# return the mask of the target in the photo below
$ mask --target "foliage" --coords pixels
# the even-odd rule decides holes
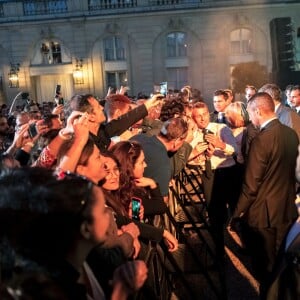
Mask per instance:
[[[236,93],[244,93],[244,92],[246,85],[252,85],[258,88],[259,88],[266,83],[268,83],[269,79],[269,75],[267,71],[267,67],[265,66],[260,65],[257,61],[253,62],[241,63],[235,65],[234,69],[233,69],[231,74],[232,78],[232,88],[235,94]]]

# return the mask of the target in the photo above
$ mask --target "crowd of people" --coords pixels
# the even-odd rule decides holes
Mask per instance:
[[[109,93],[101,102],[93,94],[75,95],[63,104],[58,101],[49,109],[45,110],[30,101],[24,109],[10,112],[4,105],[0,117],[0,187],[0,238],[1,272],[0,299],[127,299],[139,295],[140,299],[156,299],[155,291],[148,277],[147,256],[150,247],[164,245],[171,252],[178,251],[178,239],[165,227],[163,215],[169,210],[169,186],[183,168],[197,168],[203,189],[209,223],[217,257],[220,263],[224,264],[224,227],[237,232],[252,260],[253,275],[260,282],[260,298],[265,299],[297,299],[300,295],[298,286],[299,278],[299,241],[300,231],[296,203],[300,164],[298,149],[300,134],[300,86],[288,86],[284,94],[276,84],[267,84],[258,88],[249,85],[245,89],[245,102],[235,101],[231,89],[216,90],[212,96],[212,104],[204,100],[199,90],[186,86],[176,93],[154,95],[150,98],[143,95],[134,101],[126,95],[126,87]]]

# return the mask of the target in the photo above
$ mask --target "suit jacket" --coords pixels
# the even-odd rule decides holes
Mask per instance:
[[[299,139],[300,139],[300,116],[294,111],[292,109],[280,104],[277,109],[276,112],[276,114],[280,122],[285,125],[295,130],[297,134]]]
[[[297,210],[294,202],[296,197],[295,184],[295,170],[297,154],[298,138],[294,130],[280,123],[277,118],[268,123],[266,127],[258,133],[251,143],[242,191],[235,211],[233,217],[239,217],[242,213],[248,224],[253,227],[261,228],[274,227],[293,222],[297,215]]]

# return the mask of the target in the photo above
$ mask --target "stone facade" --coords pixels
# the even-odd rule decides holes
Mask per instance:
[[[290,17],[294,28],[293,37],[295,48],[295,61],[299,57],[300,49],[299,37],[300,19],[300,1],[240,1],[211,1],[207,0],[179,1],[139,1],[123,0],[115,1],[70,0],[57,2],[57,7],[51,9],[46,5],[48,1],[38,1],[44,5],[42,12],[38,12],[36,7],[29,6],[32,1],[3,2],[1,9],[0,26],[0,76],[2,76],[2,102],[10,103],[19,91],[28,91],[33,99],[39,102],[53,100],[55,84],[61,84],[63,96],[67,99],[75,93],[91,93],[104,98],[109,84],[125,84],[129,86],[131,95],[136,95],[141,91],[147,94],[152,93],[154,85],[168,80],[169,88],[180,88],[180,83],[188,84],[201,90],[206,100],[211,99],[212,92],[218,88],[231,88],[231,69],[236,63],[256,61],[267,67],[268,71],[272,72],[272,55],[269,23],[272,19]],[[9,74],[11,64],[19,63],[19,88],[9,88]],[[83,84],[74,84],[73,73],[76,68],[76,59],[82,59]],[[168,34],[171,42],[181,42],[180,38],[184,35],[184,48],[171,55],[167,39]],[[114,59],[106,59],[105,47],[107,52]],[[233,51],[233,42],[236,42],[237,50]],[[247,45],[247,39],[251,46]]]

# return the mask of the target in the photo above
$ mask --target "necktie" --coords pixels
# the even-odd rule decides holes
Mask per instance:
[[[211,178],[212,174],[213,174],[212,171],[211,160],[207,156],[205,152],[205,174],[208,179]],[[203,139],[205,142],[205,135],[211,132],[207,129],[204,129],[202,130],[203,134]]]
[[[219,112],[218,115],[218,123],[224,123],[225,114],[223,112]]]

